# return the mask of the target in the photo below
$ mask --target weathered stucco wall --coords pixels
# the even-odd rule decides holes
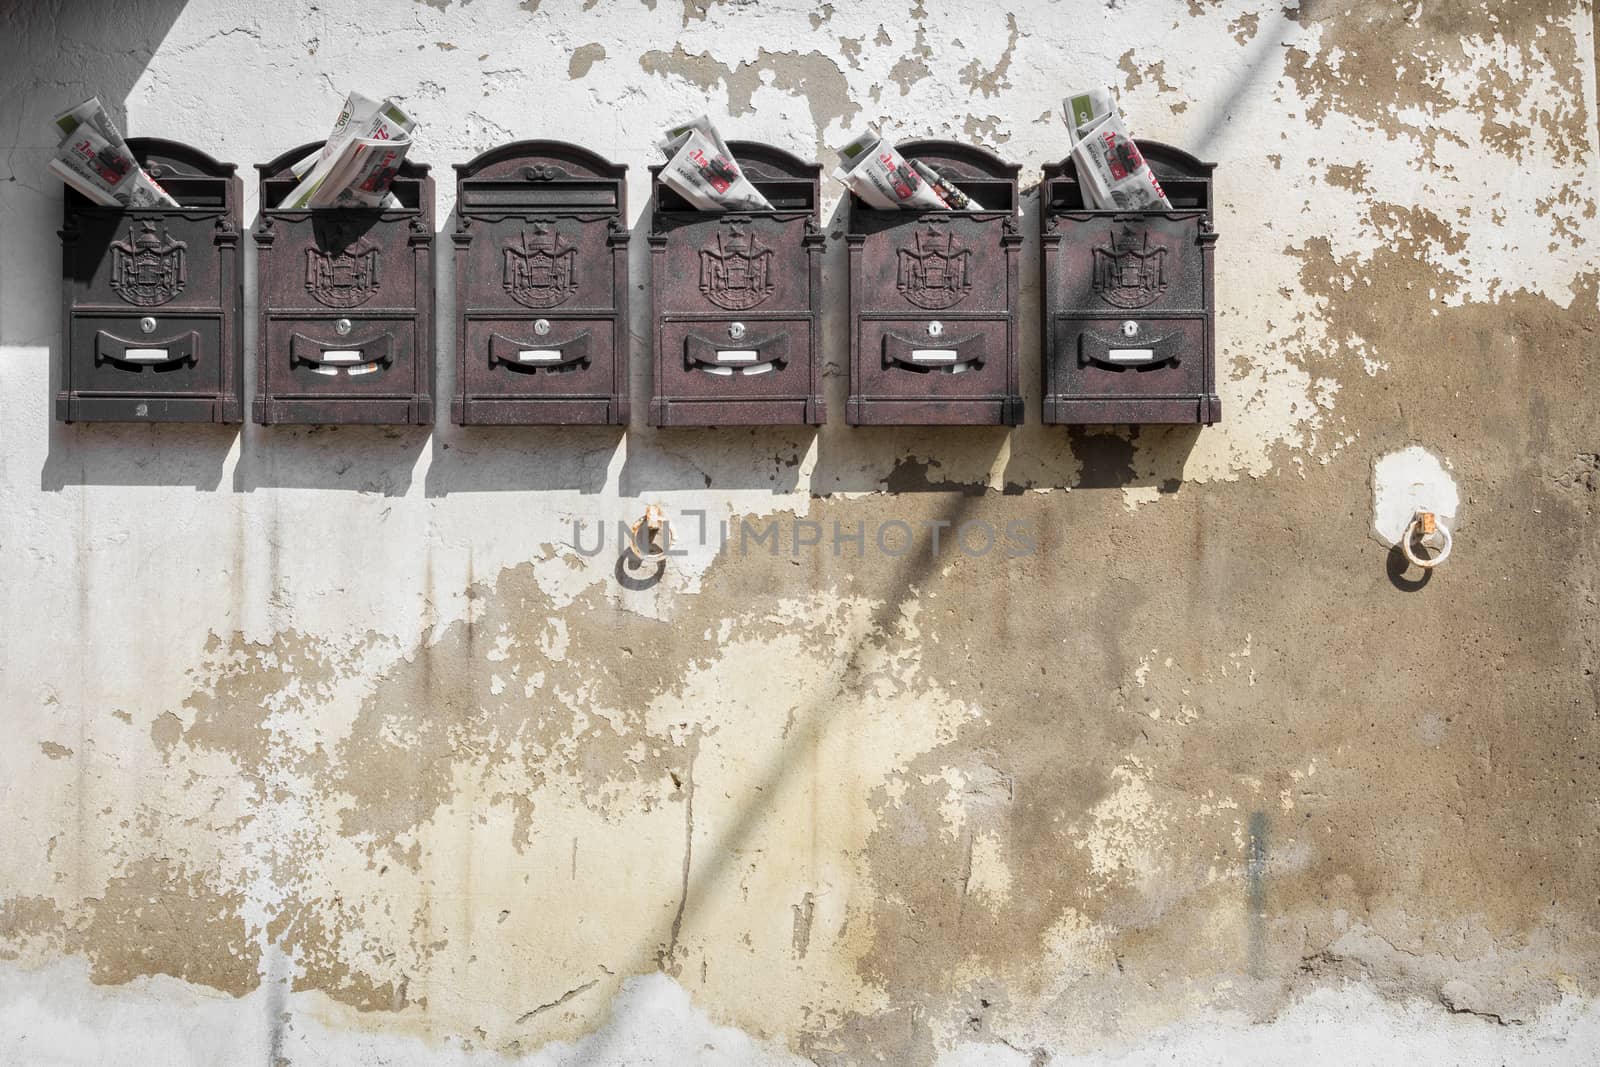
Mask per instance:
[[[1502,4],[1162,2],[861,5],[691,0],[38,3],[0,9],[0,532],[4,582],[0,843],[0,1062],[23,1064],[1002,1064],[1114,1062],[1591,1062],[1600,1031],[1596,564],[1600,431],[1590,386],[1597,325],[1595,17],[1574,0]],[[245,167],[322,133],[347,87],[402,94],[450,209],[449,164],[518,136],[572,138],[631,165],[635,218],[644,212],[654,136],[670,120],[708,109],[726,131],[824,158],[860,124],[979,140],[1036,172],[1062,153],[1061,92],[1098,80],[1116,85],[1134,130],[1218,160],[1218,360],[1227,421],[1213,430],[1066,430],[1038,425],[1036,194],[1027,199],[1023,354],[1030,423],[1016,430],[852,430],[842,425],[847,322],[836,308],[826,324],[833,425],[802,431],[403,430],[68,426],[51,422],[52,351],[59,341],[59,185],[45,172],[52,112],[98,92],[132,133],[185,138]],[[1413,444],[1437,456],[1461,493],[1455,557],[1424,585],[1398,575],[1370,531],[1373,463]],[[655,584],[618,580],[615,550],[579,555],[571,524],[633,520],[648,503],[780,526],[783,552],[696,545]],[[932,553],[924,522],[1023,523],[1036,552]],[[918,531],[912,552],[831,550],[832,536],[899,520]],[[635,401],[648,392],[644,301],[634,312]],[[829,241],[826,285],[843,294],[843,249]]]

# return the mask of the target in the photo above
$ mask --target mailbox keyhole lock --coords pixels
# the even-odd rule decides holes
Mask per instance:
[[[728,331],[730,338],[734,340],[738,340],[744,337],[746,332],[746,328],[744,323],[735,321],[729,326]]]
[[[1121,326],[1121,330],[1124,336],[1131,338],[1136,336],[1139,331],[1139,324],[1133,320],[1125,320]]]
[[[537,335],[542,336],[547,335],[550,331],[551,327],[548,319],[540,318],[534,324],[534,330]]]
[[[927,327],[927,332],[930,337],[938,337],[942,336],[944,329],[942,322],[936,320],[929,323]]]
[[[347,318],[341,318],[335,322],[335,330],[341,337],[349,334],[353,328],[351,320]]]
[[[139,326],[142,333],[149,334],[154,332],[157,326],[157,320],[153,317],[147,316],[140,319]]]

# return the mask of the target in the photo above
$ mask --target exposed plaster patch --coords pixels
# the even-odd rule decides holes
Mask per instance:
[[[606,58],[607,53],[604,45],[597,42],[590,42],[573,50],[569,64],[568,71],[569,79],[579,79],[587,76],[595,63]]]
[[[1258,31],[1260,18],[1259,13],[1255,12],[1243,12],[1227,24],[1229,31],[1233,33],[1234,37],[1238,44],[1243,45],[1248,44]]]
[[[933,50],[927,45],[925,28],[919,23],[915,28],[915,42],[909,52],[901,57],[887,72],[887,79],[899,86],[901,97],[907,96],[917,83],[931,76],[933,72],[927,61],[933,57]]]
[[[639,56],[642,70],[657,76],[679,76],[707,92],[720,84],[725,85],[729,114],[738,116],[755,110],[754,98],[759,89],[773,88],[804,99],[812,116],[819,152],[828,127],[836,120],[847,121],[860,110],[836,61],[819,52],[776,52],[758,47],[756,59],[732,66],[713,57],[709,52],[692,55],[679,43],[669,53],[654,49]]]
[[[1002,53],[992,68],[987,68],[977,59],[971,60],[960,72],[961,83],[966,85],[970,93],[980,93],[985,97],[996,97],[1012,86],[1008,74],[1020,35],[1016,15],[1007,11],[1006,22],[1008,37]],[[919,26],[919,46],[921,43],[921,30]]]

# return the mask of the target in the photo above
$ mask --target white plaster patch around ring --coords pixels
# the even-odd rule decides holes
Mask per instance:
[[[1418,511],[1432,511],[1444,528],[1453,530],[1460,505],[1459,494],[1455,481],[1439,458],[1420,446],[1412,446],[1384,455],[1375,462],[1373,470],[1373,534],[1386,545],[1393,546],[1399,544],[1407,526]]]

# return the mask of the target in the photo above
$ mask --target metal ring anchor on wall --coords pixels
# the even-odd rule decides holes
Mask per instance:
[[[664,565],[667,559],[671,536],[661,506],[652,504],[646,507],[644,516],[631,527],[631,537],[625,553],[631,556],[640,564],[659,563]]]
[[[1407,526],[1400,542],[1401,549],[1409,563],[1426,570],[1435,568],[1449,557],[1453,546],[1453,539],[1447,527],[1438,523],[1433,512],[1419,511]],[[1438,540],[1438,552],[1429,559],[1418,555],[1414,546],[1429,543],[1429,538]]]

